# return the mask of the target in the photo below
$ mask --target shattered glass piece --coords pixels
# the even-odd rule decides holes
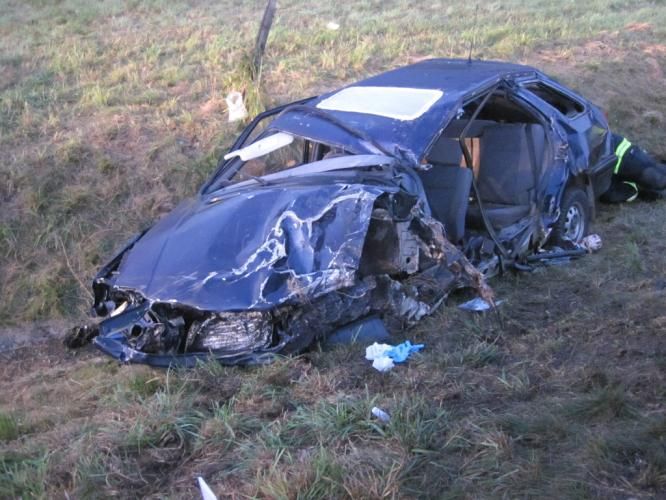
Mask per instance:
[[[492,305],[481,297],[477,297],[464,303],[459,305],[458,308],[462,310],[478,312],[486,311],[491,309]],[[504,300],[495,301],[494,305],[498,306],[504,302]]]

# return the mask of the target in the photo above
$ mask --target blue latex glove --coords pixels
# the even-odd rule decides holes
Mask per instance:
[[[412,345],[410,341],[406,341],[402,343],[395,346],[386,352],[386,356],[390,357],[393,361],[398,363],[403,362],[413,353],[420,351],[424,346],[423,344]]]

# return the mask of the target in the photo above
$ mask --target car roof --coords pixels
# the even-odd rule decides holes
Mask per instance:
[[[457,59],[429,59],[379,74],[318,97],[311,101],[306,105],[325,109],[339,121],[369,136],[391,153],[398,148],[413,156],[415,160],[420,161],[445,124],[457,113],[464,97],[480,92],[503,79],[538,74],[534,68],[506,62],[488,61],[472,61]],[[365,93],[372,99],[372,95],[377,88],[402,89],[424,89],[438,92],[439,98],[429,104],[425,110],[413,119],[401,119],[369,113],[350,111],[345,106],[337,107],[326,107],[332,97],[351,87],[374,87]],[[292,132],[306,136],[316,135],[317,131],[312,129],[301,120],[278,119],[274,123],[275,127]],[[299,122],[303,127],[299,131]]]
[[[521,73],[534,72],[535,69],[527,66],[497,61],[483,61],[456,59],[428,59],[406,66],[385,72],[353,84],[355,86],[390,86],[439,89],[449,95],[459,92],[466,93],[488,79]]]

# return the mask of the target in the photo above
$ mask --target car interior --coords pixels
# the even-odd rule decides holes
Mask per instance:
[[[444,224],[449,239],[457,244],[462,240],[467,229],[482,231],[485,227],[472,186],[472,179],[475,180],[486,217],[495,230],[500,230],[529,215],[532,207],[537,203],[536,189],[548,160],[545,130],[535,117],[514,102],[506,98],[503,92],[498,92],[489,98],[465,134],[464,141],[472,160],[472,165],[467,165],[460,143],[459,138],[478,104],[479,99],[463,108],[459,118],[450,123],[426,155],[426,159],[433,167],[419,173],[434,216]]]

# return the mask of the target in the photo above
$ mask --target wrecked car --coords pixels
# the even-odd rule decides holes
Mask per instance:
[[[607,120],[596,106],[533,68],[507,63],[435,59],[392,70],[329,93],[279,107],[259,115],[244,130],[199,192],[131,241],[99,271],[93,282],[94,313],[102,319],[98,324],[74,330],[71,345],[92,338],[97,347],[121,361],[166,366],[175,362],[188,366],[211,356],[227,364],[262,363],[277,354],[296,353],[337,331],[377,319],[392,328],[408,327],[437,308],[455,288],[470,287],[491,304],[494,298],[485,278],[509,268],[526,269],[537,258],[548,258],[548,246],[579,242],[588,232],[597,197],[609,187],[614,160]]]

